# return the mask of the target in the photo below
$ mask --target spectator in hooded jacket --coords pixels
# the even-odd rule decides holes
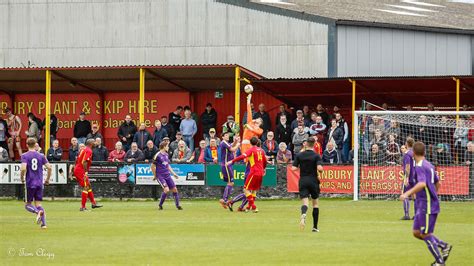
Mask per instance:
[[[331,141],[326,144],[326,149],[323,153],[322,159],[324,163],[333,164],[339,164],[340,162],[340,156],[332,141]]]
[[[47,158],[49,162],[57,162],[61,161],[61,159],[63,152],[61,148],[60,146],[59,148],[59,141],[54,139],[52,147],[49,148],[47,154]]]
[[[141,150],[143,150],[146,146],[148,141],[152,139],[151,135],[146,129],[146,125],[143,121],[140,125],[139,130],[135,133],[133,138],[133,142],[137,143],[138,148]]]
[[[213,108],[211,103],[207,103],[205,111],[202,113],[201,118],[201,122],[203,133],[203,138],[205,139],[209,137],[209,133],[208,133],[211,128],[216,128],[217,124],[217,113],[214,108]]]
[[[69,148],[68,156],[69,156],[68,160],[72,162],[75,162],[79,153],[79,148],[77,138],[73,137],[72,139],[71,137],[71,144]]]
[[[159,150],[152,140],[149,140],[144,150],[143,151],[146,163],[152,162],[154,157]]]
[[[143,152],[139,149],[137,143],[133,142],[132,142],[130,150],[128,151],[127,152],[124,158],[125,163],[126,162],[133,163],[144,161],[144,156]]]
[[[115,149],[109,153],[109,156],[108,161],[111,162],[123,162],[126,154],[127,153],[123,150],[123,146],[122,142],[118,141],[115,145]]]
[[[133,138],[137,130],[136,126],[132,120],[130,115],[126,115],[125,120],[120,126],[118,130],[118,136],[120,140],[122,142],[123,150],[128,151],[132,142],[133,142]]]
[[[311,119],[311,115],[310,110],[308,105],[304,105],[302,109],[303,112],[303,116],[305,120],[310,121]]]
[[[98,137],[95,140],[95,147],[93,148],[92,161],[99,161],[104,162],[108,160],[109,154],[108,150],[107,149],[102,143],[102,138]]]
[[[227,121],[222,127],[222,133],[226,133],[229,132],[229,141],[232,142],[233,142],[234,138],[234,136],[238,136],[240,131],[240,129],[239,124],[235,123],[234,118],[231,114],[227,117]]]
[[[277,124],[276,125],[275,134],[275,138],[276,142],[280,143],[284,143],[288,146],[292,141],[292,131],[287,119],[289,117],[282,115],[281,115],[279,120]]]
[[[163,140],[163,138],[168,136],[168,134],[166,130],[162,125],[162,123],[160,120],[156,120],[155,123],[155,130],[154,132],[152,141],[156,147],[159,147],[159,145]]]

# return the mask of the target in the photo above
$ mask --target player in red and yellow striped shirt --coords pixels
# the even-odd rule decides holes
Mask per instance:
[[[255,212],[258,212],[257,208],[255,204],[255,200],[257,192],[261,187],[262,181],[265,174],[265,170],[267,162],[264,150],[257,146],[259,141],[257,137],[252,137],[250,141],[252,147],[244,153],[226,164],[229,165],[242,160],[246,159],[250,167],[250,171],[246,179],[244,186],[244,191],[245,195],[248,200],[248,205],[247,210],[251,209]]]

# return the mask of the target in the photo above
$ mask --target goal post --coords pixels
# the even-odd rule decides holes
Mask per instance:
[[[353,197],[355,201],[363,199],[397,199],[401,192],[404,178],[404,172],[401,165],[407,137],[411,137],[416,141],[422,141],[426,146],[426,159],[434,165],[440,179],[441,187],[438,195],[444,200],[474,200],[474,162],[470,161],[474,151],[473,142],[468,139],[474,128],[474,112],[466,111],[355,111],[353,122],[354,142]]]

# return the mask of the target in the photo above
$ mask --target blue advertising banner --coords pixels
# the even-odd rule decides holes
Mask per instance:
[[[202,164],[171,164],[173,171],[179,176],[178,180],[172,177],[176,185],[205,185],[205,166]],[[153,175],[149,164],[136,164],[136,185],[158,185],[158,181],[153,181]]]

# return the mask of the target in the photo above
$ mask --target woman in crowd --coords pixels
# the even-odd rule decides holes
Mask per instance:
[[[291,151],[287,149],[287,145],[285,142],[281,142],[279,145],[279,149],[277,155],[277,163],[281,164],[281,163],[285,164],[293,162],[292,161],[292,155]]]

